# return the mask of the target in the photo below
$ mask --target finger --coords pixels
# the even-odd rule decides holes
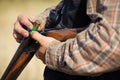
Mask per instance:
[[[45,21],[41,21],[41,23],[39,27],[38,26],[38,31],[43,30],[44,30],[45,26]]]
[[[32,24],[29,20],[30,17],[22,15],[19,15],[18,18],[17,18],[20,24],[25,26],[30,29],[32,29],[33,25]]]
[[[23,28],[18,21],[17,22],[16,21],[14,25],[14,29],[13,33],[16,34],[16,37],[18,33],[19,34],[24,37],[28,37],[29,35],[28,31]]]
[[[24,37],[19,34],[14,32],[13,31],[13,36],[18,43],[20,43],[23,38]]]

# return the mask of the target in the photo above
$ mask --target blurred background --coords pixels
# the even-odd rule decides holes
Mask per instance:
[[[16,50],[19,45],[14,39],[12,35],[13,29],[13,25],[16,20],[16,19],[19,14],[23,14],[35,16],[39,14],[43,11],[48,7],[54,5],[55,5],[61,0],[0,0],[0,78],[7,67]],[[43,74],[45,65],[38,59],[34,56],[33,58],[27,66],[23,71],[20,76],[19,76],[17,80],[43,80]]]

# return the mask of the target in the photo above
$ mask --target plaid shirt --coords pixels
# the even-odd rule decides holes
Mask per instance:
[[[111,71],[118,70],[120,66],[120,23],[120,0],[88,0],[87,5],[87,13],[93,21],[88,25],[89,27],[85,30],[77,34],[77,35],[75,38],[69,39],[64,42],[59,42],[61,41],[56,40],[51,43],[47,49],[46,54],[46,65],[50,68],[54,70],[58,70],[59,71],[64,72],[71,75],[82,75],[91,76],[95,75],[100,74]],[[102,20],[95,22],[94,23],[95,19],[99,19],[97,18],[102,18]]]

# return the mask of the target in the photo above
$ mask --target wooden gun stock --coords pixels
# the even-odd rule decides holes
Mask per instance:
[[[24,39],[21,43],[13,57],[8,66],[6,70],[2,76],[1,80],[16,80],[17,78],[25,67],[29,62],[34,55],[34,54],[39,47],[40,45],[30,37],[26,38],[24,38]],[[44,32],[42,32],[40,33],[46,36],[52,37],[58,40],[63,41],[67,40],[67,39],[75,37],[77,33],[77,30],[81,31],[83,29],[62,29],[58,30],[47,30]]]

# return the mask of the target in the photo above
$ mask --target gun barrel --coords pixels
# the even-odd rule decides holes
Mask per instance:
[[[16,80],[17,78],[28,63],[34,55],[35,51],[39,48],[39,44],[36,44],[34,40],[30,37],[26,38],[24,38],[24,39],[21,43],[13,57],[8,66],[1,79],[2,80]]]

